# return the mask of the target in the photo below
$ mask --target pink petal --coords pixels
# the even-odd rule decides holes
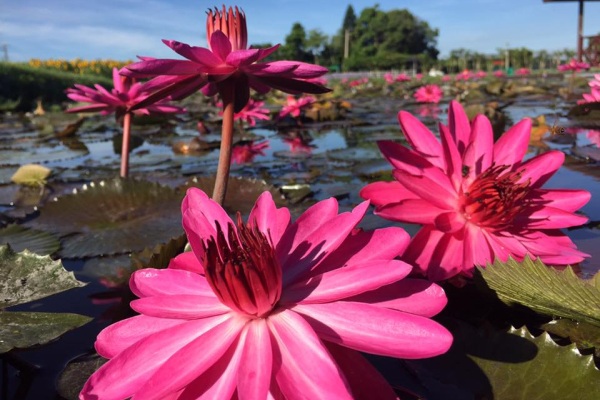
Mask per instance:
[[[87,398],[100,398],[108,400],[121,400],[138,394],[138,391],[167,360],[188,344],[230,318],[229,316],[218,316],[205,319],[188,321],[142,338],[133,345],[121,352],[95,372],[87,381],[81,393],[82,396],[90,396]],[[128,379],[122,379],[126,375]]]
[[[394,168],[416,175],[422,175],[430,172],[431,171],[440,171],[440,168],[434,166],[434,165],[429,159],[414,151],[398,143],[387,140],[377,141],[378,148]],[[443,163],[442,155],[437,155],[440,158],[439,163]]]
[[[252,69],[256,64],[252,64],[252,65],[244,67],[244,70],[249,74],[250,84],[254,87],[258,85],[266,86],[272,88],[291,94],[307,93],[316,94],[328,93],[331,90],[321,85],[306,81],[302,79],[288,78],[282,77],[278,75],[271,75],[255,74],[251,71],[247,71]]]
[[[477,115],[473,121],[472,126],[471,139],[464,155],[463,164],[469,168],[468,174],[472,178],[480,174],[491,166],[493,155],[493,148],[494,144],[493,131],[491,124],[488,118],[483,115]]]
[[[540,188],[560,167],[563,164],[565,156],[563,152],[555,150],[544,153],[528,160],[519,166],[518,170],[523,173],[520,182],[524,182],[531,178],[530,185],[534,188]]]
[[[431,317],[438,314],[445,306],[448,300],[443,289],[438,285],[429,281],[421,279],[412,279],[408,278],[391,284],[372,291],[360,294],[347,299],[347,301],[365,303],[427,317]]]
[[[253,224],[257,226],[259,230],[270,238],[272,245],[276,248],[280,240],[290,223],[291,218],[289,210],[284,207],[277,209],[270,192],[265,192],[260,195],[250,213],[248,220],[248,224]]]
[[[353,398],[359,400],[369,400],[373,399],[382,400],[395,400],[398,398],[390,385],[385,379],[359,352],[328,342],[325,345],[346,377],[352,391]]]
[[[118,68],[113,68],[112,76],[113,80],[113,85],[114,87],[117,91],[122,93],[127,92],[124,85],[120,75],[119,76],[119,72]]]
[[[479,227],[468,223],[465,231],[464,260],[464,265],[485,266],[488,262],[493,262],[495,257],[498,256],[502,257],[506,254],[506,250],[500,249],[497,247],[492,247],[489,242],[485,233],[485,229]]]
[[[398,114],[398,120],[407,139],[413,148],[418,152],[427,157],[428,161],[439,168],[443,168],[443,161],[440,156],[442,153],[442,147],[439,141],[431,131],[419,120],[411,114],[401,110]]]
[[[572,212],[576,211],[590,201],[591,196],[590,192],[583,190],[555,189],[547,190],[538,189],[530,195],[535,204],[540,204]]]
[[[524,119],[512,127],[498,139],[494,145],[493,158],[493,162],[497,165],[512,165],[521,161],[527,152],[531,131],[531,120],[527,119]]]
[[[426,225],[414,236],[409,245],[402,258],[407,262],[416,266],[424,274],[430,279],[436,281],[446,279],[459,273],[462,268],[462,262],[451,264],[442,264],[442,257],[446,252],[447,236],[452,236],[452,234],[447,234],[435,229],[432,225]],[[454,257],[462,257],[463,249],[460,249],[460,253],[453,254]]]
[[[292,310],[304,315],[309,323],[321,339],[342,345],[356,350],[374,354],[400,358],[416,359],[430,357],[445,353],[449,348],[452,342],[452,335],[443,326],[432,320],[424,317],[362,303],[346,302],[339,302],[322,304],[296,305]]]
[[[163,396],[181,389],[208,370],[224,355],[232,344],[238,339],[246,320],[241,318],[228,316],[226,320],[213,328],[198,335],[190,342],[179,347],[177,351],[166,360],[162,362],[160,366],[154,373],[135,394],[138,399],[161,400]],[[153,358],[147,361],[154,362]]]
[[[238,396],[240,400],[262,399],[267,397],[271,381],[272,369],[272,344],[270,338],[269,330],[264,320],[260,319],[256,319],[249,322],[246,327],[247,336],[238,374]]]
[[[65,111],[70,113],[89,112],[96,112],[108,110],[109,111],[113,109],[112,106],[109,106],[105,104],[101,104],[97,105],[92,105],[76,107],[73,107]],[[81,100],[77,100],[75,101],[79,101]]]
[[[448,124],[449,132],[460,154],[463,154],[469,142],[471,135],[471,128],[469,120],[461,104],[453,100],[450,104],[448,112]]]
[[[170,269],[155,269],[149,268],[135,271],[130,278],[130,288],[135,295],[142,298],[152,296],[184,294],[208,296],[215,295],[204,277],[200,275],[186,270]]]
[[[282,303],[300,303],[304,304],[313,303],[331,302],[374,290],[404,278],[413,268],[409,265],[399,260],[374,260],[364,263],[335,269],[313,277],[307,281],[302,281],[286,288],[281,298]]]
[[[186,60],[164,59],[154,59],[152,60],[142,61],[128,65],[124,68],[137,74],[150,75],[193,75],[202,73],[197,63]]]
[[[417,196],[397,181],[389,182],[380,181],[378,182],[370,183],[361,190],[359,194],[363,199],[370,200],[371,204],[377,206],[381,206],[402,201],[406,199],[415,199]]]
[[[127,319],[119,321],[103,329],[98,335],[94,345],[97,352],[104,358],[113,358],[126,349],[142,339],[149,336],[172,327],[187,322],[183,320],[168,319],[151,317],[143,315],[138,315]]]
[[[446,175],[443,177],[447,179],[436,180],[436,177],[431,174],[421,176],[411,175],[402,171],[396,170],[392,173],[395,179],[413,192],[417,196],[430,203],[436,207],[447,210],[452,210],[457,207],[458,195],[456,191],[451,187],[445,186],[448,182]]]
[[[377,207],[374,214],[389,220],[419,224],[432,224],[437,216],[446,212],[446,211],[431,204],[429,201],[420,199],[410,199]]]
[[[201,65],[207,69],[217,68],[225,62],[221,59],[220,59],[212,52],[208,49],[200,47],[190,46],[184,43],[172,40],[163,40],[164,43],[178,54],[192,61]]]
[[[456,232],[464,227],[466,223],[465,217],[460,212],[452,211],[450,212],[445,212],[438,215],[434,220],[434,224],[437,229],[443,232],[448,233]]]
[[[546,206],[534,212],[529,215],[529,221],[527,225],[529,229],[557,229],[578,226],[584,224],[588,221],[587,217],[558,209],[556,208]]]
[[[230,65],[236,67],[246,66],[255,62],[258,60],[260,53],[258,49],[246,49],[242,50],[238,50],[232,52],[227,56],[225,61]]]
[[[439,127],[443,151],[445,170],[452,183],[455,190],[459,190],[462,181],[463,163],[461,154],[465,153],[459,151],[455,142],[448,129],[440,123]]]
[[[300,394],[307,399],[353,399],[342,373],[309,324],[302,317],[286,309],[279,313],[271,315],[267,320],[275,347],[274,356],[274,373],[279,387],[286,398],[295,398]]]
[[[361,220],[369,206],[369,202],[365,201],[357,206],[350,212],[340,214],[329,220],[327,220],[316,230],[314,226],[306,227],[306,222],[299,219],[296,222],[297,231],[305,233],[311,231],[306,235],[301,235],[305,238],[287,254],[288,256],[280,260],[283,273],[283,283],[284,287],[293,282],[297,281],[308,274],[315,269],[327,254],[335,250],[348,236]]]
[[[222,31],[218,30],[212,33],[210,40],[210,48],[214,54],[222,60],[225,61],[227,57],[232,51],[232,47],[231,43],[226,35]]]
[[[220,302],[214,294],[211,296],[205,296],[185,294],[169,295],[155,296],[134,300],[130,304],[133,310],[141,314],[161,318],[184,319],[191,319],[204,318],[229,312],[231,310]]]
[[[168,267],[170,269],[179,269],[184,270],[202,275],[204,275],[204,270],[203,266],[198,259],[195,254],[191,251],[187,251],[178,255],[170,260]]]

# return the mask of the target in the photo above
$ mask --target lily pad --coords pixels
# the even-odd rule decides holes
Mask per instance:
[[[9,246],[3,245],[0,249],[0,309],[25,303],[49,296],[72,288],[81,287],[85,284],[77,280],[72,272],[65,271],[60,261],[53,261],[50,257],[37,255],[27,250],[16,254]]]
[[[539,260],[532,261],[528,256],[523,262],[518,262],[510,258],[505,264],[497,260],[493,265],[478,269],[484,281],[498,296],[502,301],[509,304],[514,303],[523,305],[543,314],[564,317],[578,321],[584,321],[600,327],[600,287],[599,280],[581,280],[569,266],[561,272],[547,267]]]
[[[93,373],[101,367],[108,360],[95,353],[81,356],[69,362],[59,377],[57,385],[57,391],[60,396],[68,400],[79,400],[79,395],[85,383]]]
[[[183,195],[170,188],[146,181],[115,179],[86,185],[75,194],[59,197],[56,201],[47,203],[42,209],[39,217],[29,222],[28,225],[66,236],[62,240],[62,248],[59,253],[61,257],[74,258],[116,254],[142,250],[146,247],[165,242],[172,238],[182,234],[180,205]]]
[[[14,251],[19,252],[27,249],[34,253],[41,255],[49,255],[57,251],[60,247],[60,243],[57,237],[47,232],[33,229],[29,229],[20,225],[16,225],[12,224],[0,229],[0,245],[5,244],[9,244]]]
[[[66,313],[17,312],[0,311],[0,354],[7,352],[15,348],[24,348],[47,343],[59,337],[68,331],[79,327],[92,320],[92,318],[76,314]]]

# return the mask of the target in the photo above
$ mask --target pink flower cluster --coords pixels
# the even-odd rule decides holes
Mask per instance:
[[[288,96],[286,100],[286,105],[284,105],[279,113],[279,118],[284,118],[287,114],[297,119],[300,115],[301,110],[307,107],[315,102],[317,100],[312,96],[303,96],[299,98],[292,96]]]
[[[573,58],[568,63],[559,65],[557,68],[560,71],[571,71],[578,72],[582,70],[586,70],[590,68],[589,64],[585,62],[580,62]]]
[[[439,86],[432,84],[429,85],[426,85],[421,87],[415,91],[414,96],[417,102],[422,103],[438,103],[443,96],[443,91]]]

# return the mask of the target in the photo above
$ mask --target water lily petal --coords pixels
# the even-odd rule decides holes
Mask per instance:
[[[469,120],[464,110],[459,102],[453,100],[450,103],[448,111],[448,126],[449,132],[457,149],[460,154],[464,154],[464,153],[471,137],[471,128]]]
[[[210,48],[214,54],[218,57],[224,62],[229,54],[231,53],[232,47],[231,43],[226,35],[220,30],[217,30],[212,33],[210,40]]]
[[[143,61],[127,65],[124,72],[122,70],[121,74],[124,74],[145,77],[149,75],[188,75],[199,74],[203,72],[197,63],[188,60],[166,59],[153,59],[151,60]],[[131,72],[132,74],[127,73],[127,71]]]
[[[187,251],[178,255],[170,260],[168,267],[170,269],[179,269],[188,271],[196,273],[204,276],[204,270],[203,266],[200,262],[193,251]]]
[[[549,190],[536,189],[538,190],[532,191],[530,198],[537,204],[543,204],[541,205],[562,209],[562,210],[572,212],[576,211],[584,205],[588,203],[591,197],[591,193],[587,191],[583,190],[555,189]]]
[[[390,203],[377,207],[374,213],[381,217],[389,220],[396,221],[419,224],[432,224],[438,216],[446,212],[447,210],[442,209],[430,203],[429,201],[421,199],[410,199],[406,200],[403,200],[397,203]]]
[[[431,174],[421,176],[408,174],[398,170],[393,171],[394,178],[406,187],[411,189],[417,196],[427,201],[436,207],[447,210],[452,210],[456,208],[458,195],[454,188],[445,186],[448,181],[447,179],[436,180],[437,176],[431,176]]]
[[[240,68],[240,67],[248,65],[253,63],[257,61],[259,57],[260,53],[258,49],[246,49],[244,50],[238,50],[234,51],[227,55],[226,59],[226,63],[232,66]]]
[[[269,192],[265,192],[260,195],[250,213],[247,224],[256,225],[261,232],[271,239],[271,242],[274,248],[276,248],[280,240],[290,223],[291,218],[289,210],[283,207],[278,209],[273,200],[272,196]]]
[[[272,346],[268,327],[266,321],[259,318],[248,323],[246,327],[247,337],[238,373],[238,396],[240,400],[249,400],[266,398],[270,387],[272,371]]]
[[[206,296],[186,294],[176,294],[174,295],[160,295],[133,300],[130,304],[133,310],[141,314],[162,318],[183,319],[192,319],[203,318],[226,313],[232,310],[220,302],[214,294],[210,296]]]
[[[468,167],[468,176],[473,179],[491,166],[493,155],[494,138],[493,137],[493,129],[490,120],[483,115],[477,115],[473,121],[472,126],[471,139],[466,149],[463,160],[463,164]]]
[[[430,319],[424,317],[362,303],[338,301],[333,303],[297,305],[291,309],[303,315],[314,330],[322,339],[364,352],[393,357],[410,359],[432,357],[447,352],[452,342],[452,336],[448,330],[438,323]]]
[[[274,373],[279,387],[286,398],[294,398],[300,393],[306,399],[353,399],[342,373],[311,327],[302,317],[291,311],[286,310],[269,317],[267,321],[275,347],[274,356]]]
[[[172,40],[166,40],[162,39],[163,43],[180,55],[194,62],[199,64],[207,70],[203,73],[223,65],[223,60],[219,59],[215,54],[208,49],[202,47],[198,47],[187,45],[187,44]]]
[[[563,152],[556,150],[549,151],[530,159],[521,164],[517,169],[522,173],[521,182],[524,182],[530,179],[530,185],[534,188],[538,188],[548,181],[560,167],[563,164],[565,156]]]
[[[213,292],[205,278],[199,274],[185,270],[173,269],[155,269],[149,268],[135,271],[130,278],[130,288],[135,295],[141,298],[160,295],[171,295],[182,294],[210,296]]]
[[[584,224],[588,221],[588,218],[582,215],[575,214],[571,212],[552,207],[547,206],[530,213],[529,218],[528,227],[532,229],[556,229],[565,228],[573,226],[578,226]]]
[[[342,299],[376,289],[402,279],[411,272],[412,267],[404,262],[396,260],[374,260],[360,264],[356,263],[350,266],[339,268],[314,276],[310,280],[299,282],[286,288],[280,300],[282,304],[289,303],[300,303],[304,304],[330,302]]]
[[[512,165],[521,161],[527,152],[531,131],[531,120],[527,119],[523,119],[511,128],[498,139],[494,145],[493,158],[493,162],[497,165]]]
[[[440,156],[442,153],[442,147],[439,140],[435,136],[422,122],[411,114],[405,111],[400,111],[398,114],[398,120],[406,137],[413,149],[414,149],[422,155],[427,157],[427,160],[437,167],[442,168],[444,167],[443,161]]]
[[[414,193],[398,182],[394,181],[390,182],[384,181],[374,182],[369,184],[360,190],[359,195],[364,199],[370,200],[371,204],[377,206],[382,206],[391,203],[399,202],[406,199],[416,199],[417,197]]]

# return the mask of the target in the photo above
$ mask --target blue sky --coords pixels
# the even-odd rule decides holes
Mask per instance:
[[[194,1],[172,0],[0,0],[0,45],[7,44],[10,61],[24,61],[34,58],[88,59],[107,58],[122,60],[134,59],[136,55],[163,57],[175,57],[174,53],[161,43],[161,39],[172,39],[195,45],[205,46],[205,13],[208,8],[222,4],[201,0]],[[524,46],[534,50],[556,50],[576,47],[577,2],[544,3],[539,0],[379,0],[380,9],[406,8],[439,30],[438,47],[443,57],[451,50],[461,47],[487,53],[495,53],[497,48]],[[348,1],[332,0],[239,0],[225,5],[238,5],[246,12],[250,43],[282,43],[294,22],[300,22],[307,30],[318,29],[331,36],[340,28],[347,5],[351,3],[358,15],[364,8],[373,6],[377,1],[359,0]],[[600,34],[600,2],[587,2],[585,8],[584,35]]]

